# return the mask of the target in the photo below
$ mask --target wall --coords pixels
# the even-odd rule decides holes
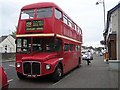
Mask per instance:
[[[118,29],[118,10],[114,11],[111,15],[112,27],[112,31],[117,31]]]
[[[11,60],[15,59],[16,54],[14,53],[0,53],[1,57],[0,59],[5,60]]]
[[[111,18],[110,19],[108,31],[106,39],[107,42],[108,39],[110,34],[113,34],[111,33],[116,31],[117,33],[118,29],[118,10],[117,10],[115,11],[111,14]]]
[[[118,29],[117,34],[118,32],[117,39],[117,59],[120,60],[120,7],[118,10]]]
[[[112,31],[116,31],[116,36],[117,34],[116,39],[116,53],[117,59],[119,59],[120,61],[120,47],[119,49],[120,43],[120,37],[118,31],[120,31],[120,22],[119,24],[120,20],[120,17],[119,19],[120,15],[120,9],[118,9],[112,13],[111,16],[112,27],[111,34],[112,32]]]

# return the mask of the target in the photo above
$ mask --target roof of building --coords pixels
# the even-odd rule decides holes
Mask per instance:
[[[0,39],[0,43],[6,39],[9,35],[4,35],[6,36],[1,36]],[[11,35],[14,39],[15,39],[15,36]]]
[[[8,37],[6,36],[1,36],[0,39],[0,43],[6,39]]]
[[[120,3],[117,4],[117,5],[107,12],[107,19],[106,28],[104,34],[106,34],[108,32],[109,24],[111,16],[111,14],[115,11],[120,8]]]

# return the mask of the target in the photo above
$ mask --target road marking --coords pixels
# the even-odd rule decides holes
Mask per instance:
[[[9,79],[11,80],[8,80],[8,83],[12,81],[13,81],[13,79]]]
[[[63,78],[64,78],[64,79],[69,77],[70,75],[70,74],[66,76],[61,79],[59,79],[61,80],[51,85],[55,85],[61,82]]]
[[[61,83],[61,80],[57,82],[51,85],[55,85],[59,83],[60,81]]]
[[[67,78],[71,75],[69,73],[68,75],[63,78]]]
[[[15,69],[15,65],[9,65],[10,67],[14,67]]]

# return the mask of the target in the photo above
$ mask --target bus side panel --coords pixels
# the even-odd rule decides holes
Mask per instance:
[[[57,34],[63,35],[62,34],[62,30],[63,28],[62,21],[59,20],[55,18],[54,28],[54,32]]]
[[[72,69],[72,58],[71,54],[73,54],[69,51],[65,51],[63,56],[64,60],[64,66],[65,64],[64,69],[65,74],[66,73]]]
[[[72,33],[73,35],[72,30],[70,27],[63,23],[63,35],[68,37],[73,38],[73,37]]]
[[[73,56],[72,65],[74,69],[77,65],[78,63],[78,53],[76,51],[72,51]]]

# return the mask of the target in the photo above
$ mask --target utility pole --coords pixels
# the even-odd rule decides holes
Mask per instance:
[[[97,1],[96,4],[96,5],[103,4],[103,8],[104,18],[104,29],[105,27],[105,1],[103,0],[99,0],[101,1]]]

